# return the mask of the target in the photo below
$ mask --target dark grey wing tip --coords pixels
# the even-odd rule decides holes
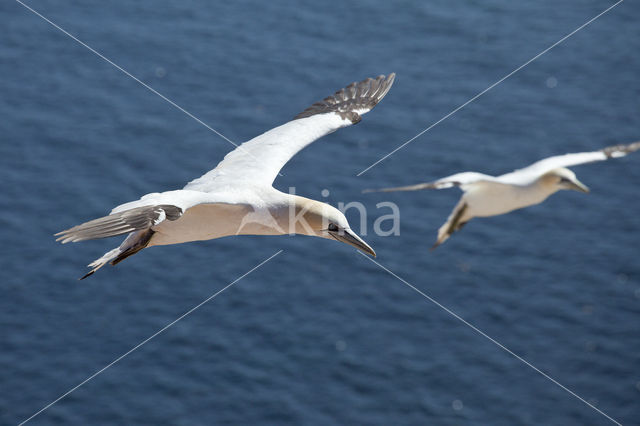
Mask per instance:
[[[403,191],[402,187],[391,187],[387,188],[371,188],[362,190],[362,193],[373,193],[390,192]]]
[[[96,272],[95,268],[94,270],[92,270],[83,276],[77,279],[79,280],[83,280],[92,275]]]
[[[635,151],[640,150],[640,141],[628,144],[621,144],[607,147],[601,150],[607,158],[613,158],[623,156]]]
[[[390,187],[374,189],[366,189],[362,191],[362,193],[383,192],[388,192],[411,191],[416,191],[430,189],[441,189],[442,185],[435,182],[428,182],[406,186],[396,187]],[[450,182],[453,186],[458,186],[459,182]]]
[[[332,112],[339,114],[341,118],[350,120],[354,124],[358,123],[362,119],[358,111],[362,111],[367,112],[375,107],[389,91],[395,79],[395,73],[392,73],[387,76],[381,75],[375,79],[368,78],[359,82],[354,82],[321,101],[315,103],[294,117],[294,120],[309,117],[318,114],[322,114]]]
[[[57,238],[56,241],[61,241],[63,244],[69,242],[76,242],[109,237],[126,234],[134,231],[147,229],[155,225],[160,218],[161,213],[164,213],[166,219],[172,221],[177,219],[184,213],[181,208],[176,206],[163,204],[139,207],[112,214],[104,217],[92,220],[55,234]]]

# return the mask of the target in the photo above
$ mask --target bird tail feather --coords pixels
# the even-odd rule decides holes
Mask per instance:
[[[115,265],[128,257],[133,255],[143,249],[148,245],[151,238],[154,233],[155,232],[150,229],[131,233],[123,242],[120,246],[108,252],[88,265],[88,267],[93,269],[79,279],[82,280],[90,276],[102,267],[108,263]]]

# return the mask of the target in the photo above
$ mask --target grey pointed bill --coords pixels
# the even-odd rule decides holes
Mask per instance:
[[[334,238],[340,242],[348,244],[363,252],[372,256],[376,257],[375,251],[363,240],[349,229],[343,229],[339,231],[329,231],[329,234]]]
[[[571,182],[570,186],[569,184],[569,189],[585,193],[589,193],[590,189],[585,185],[576,179],[575,181]]]

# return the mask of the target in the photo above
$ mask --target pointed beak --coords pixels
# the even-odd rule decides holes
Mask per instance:
[[[569,189],[585,193],[589,193],[590,189],[585,185],[576,179],[575,181],[571,182],[571,184],[569,184]]]
[[[329,234],[334,238],[339,241],[350,245],[365,253],[370,255],[376,257],[375,251],[364,241],[358,236],[349,229],[345,229],[335,232],[329,231]]]

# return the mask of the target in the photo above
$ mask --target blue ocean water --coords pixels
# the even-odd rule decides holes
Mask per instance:
[[[455,191],[361,195],[363,188],[416,183],[467,170],[499,174],[554,154],[585,151],[639,139],[640,6],[628,1],[621,4],[361,176],[356,174],[614,3],[605,1],[510,1],[302,2],[61,2],[34,0],[27,4],[237,143],[289,120],[308,105],[355,80],[396,71],[398,80],[384,101],[358,125],[338,131],[301,152],[285,167],[276,187],[320,200],[324,188],[331,203],[360,201],[369,208],[367,241],[377,250],[380,263],[619,422],[632,425],[640,420],[640,196],[640,155],[574,168],[592,194],[559,193],[540,205],[499,217],[474,220],[436,251],[428,252],[437,231],[460,195]],[[86,264],[120,242],[116,239],[60,246],[51,234],[108,212],[112,207],[149,192],[176,189],[213,167],[233,146],[16,2],[1,2],[0,7],[0,242],[0,424],[21,422],[279,250],[284,252],[35,417],[32,424],[562,424],[609,424],[609,420],[348,247],[330,241],[304,237],[241,237],[149,249],[80,283]],[[401,209],[401,235],[382,238],[372,233],[372,221],[388,211],[375,208],[380,201],[394,201]]]

